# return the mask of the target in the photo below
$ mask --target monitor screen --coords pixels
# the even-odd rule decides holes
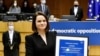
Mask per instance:
[[[6,14],[7,13],[0,13],[0,22]]]
[[[33,18],[34,14],[35,13],[23,13],[24,15],[24,19],[27,20],[31,20]]]
[[[67,19],[69,21],[76,21],[76,19],[74,15],[63,15],[62,14],[61,19]]]
[[[5,21],[17,21],[17,20],[16,16],[11,16],[5,15],[7,16],[4,16],[2,20]]]

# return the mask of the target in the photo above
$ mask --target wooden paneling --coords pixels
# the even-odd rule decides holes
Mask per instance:
[[[3,45],[1,40],[0,42],[0,50],[4,51],[3,50]]]
[[[32,32],[31,26],[31,22],[24,21],[20,21],[16,23],[14,23],[15,27],[15,30],[22,32]]]
[[[64,14],[68,15],[69,14],[69,10],[73,5],[74,0],[47,0],[47,3],[46,3],[49,7],[51,15],[52,14],[59,18],[62,17],[60,16]],[[83,20],[85,20],[86,17],[87,19],[87,10],[88,4],[88,0],[78,0],[81,7],[83,8],[84,16]],[[35,3],[40,4],[40,0],[28,0],[29,2],[30,8],[34,2]],[[10,5],[11,7],[11,2],[14,0],[9,0],[9,3],[8,0],[7,1],[5,0],[4,1],[8,9]],[[21,7],[24,0],[18,0],[18,3]]]
[[[96,56],[100,56],[100,46],[90,46],[89,51],[89,55],[91,55],[92,56],[92,55]]]
[[[47,0],[47,3],[46,3],[49,7],[51,14],[53,14],[57,17],[60,18],[62,14],[63,15],[65,14],[68,15],[71,7],[73,7],[74,0]],[[83,21],[86,17],[87,19],[87,10],[88,4],[88,0],[78,0],[81,7],[83,8],[84,16]]]
[[[0,56],[3,56],[3,52],[1,50],[0,52]]]
[[[3,32],[7,30],[7,23],[5,22],[6,23],[0,22],[0,29],[3,29],[1,30],[0,31],[1,32]]]
[[[25,43],[26,42],[20,44],[20,51],[21,53],[25,53]]]
[[[22,32],[21,35],[21,42],[25,42],[25,36],[28,35],[33,34],[29,32],[27,33]]]

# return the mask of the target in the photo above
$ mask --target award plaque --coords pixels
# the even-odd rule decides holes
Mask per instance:
[[[57,36],[56,41],[56,52],[55,56],[87,56],[88,50],[88,38],[86,37],[81,37],[67,36]]]

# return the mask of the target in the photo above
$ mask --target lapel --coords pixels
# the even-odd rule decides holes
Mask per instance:
[[[47,45],[49,45],[47,46],[51,45],[52,41],[51,42],[52,37],[50,33],[48,31],[46,34]]]
[[[73,14],[74,16],[74,6],[72,10]]]
[[[43,13],[42,6],[42,5],[40,5],[40,11],[42,11]],[[46,10],[46,5],[43,5],[44,7],[44,13]]]
[[[13,40],[12,42],[13,44],[16,37],[15,30],[13,33]]]
[[[50,34],[46,33],[46,40],[47,44],[45,43],[43,39],[42,39],[40,35],[37,34],[39,33],[35,33],[37,36],[36,35],[37,39],[35,40],[36,42],[39,41],[40,45],[43,45],[48,46],[48,45],[50,41],[49,42],[50,38],[49,40],[49,35]]]
[[[79,10],[79,6],[77,12],[78,15]]]
[[[40,11],[42,11],[42,5],[40,5]]]
[[[7,30],[7,37],[10,43],[10,41],[9,30],[8,32]]]
[[[44,5],[44,11],[46,11],[46,5]]]

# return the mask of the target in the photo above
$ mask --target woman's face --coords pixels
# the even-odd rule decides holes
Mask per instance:
[[[38,15],[36,18],[36,22],[35,20],[37,30],[45,30],[47,26],[47,22],[45,17],[41,15]]]

